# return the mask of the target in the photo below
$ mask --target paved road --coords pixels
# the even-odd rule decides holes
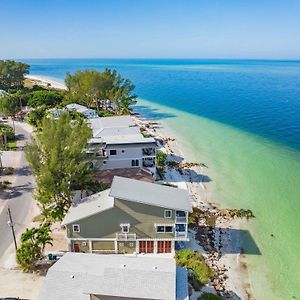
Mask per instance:
[[[31,207],[32,201],[32,193],[34,185],[34,179],[31,173],[23,151],[19,150],[20,151],[11,151],[3,153],[3,166],[14,166],[15,170],[14,177],[15,180],[12,181],[12,188],[8,199],[2,201],[0,209],[0,265],[1,263],[1,258],[7,249],[13,242],[11,229],[7,224],[8,219],[7,210],[7,206],[9,205],[14,222],[16,234],[17,234],[24,230],[25,226],[25,221]],[[24,146],[30,138],[30,130],[28,130],[28,125],[16,121],[15,127],[17,135],[19,139],[18,146]]]

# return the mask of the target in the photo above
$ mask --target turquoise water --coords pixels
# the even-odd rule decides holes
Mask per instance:
[[[147,115],[164,123],[170,131],[175,133],[189,160],[202,162],[208,164],[207,175],[211,180],[206,184],[208,188],[207,199],[224,207],[250,208],[257,217],[247,225],[248,232],[243,241],[249,268],[249,272],[253,293],[257,299],[292,299],[300,296],[299,273],[300,266],[298,258],[300,251],[299,229],[300,225],[298,218],[300,193],[300,61],[245,61],[201,60],[30,60],[32,74],[44,75],[62,79],[66,73],[85,68],[93,68],[101,70],[105,67],[115,68],[135,83],[138,95],[144,99],[139,102],[137,109]]]

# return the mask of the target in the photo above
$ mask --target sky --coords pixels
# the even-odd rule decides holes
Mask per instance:
[[[160,0],[0,0],[0,59],[15,58],[229,58],[270,59],[300,59],[300,0]]]

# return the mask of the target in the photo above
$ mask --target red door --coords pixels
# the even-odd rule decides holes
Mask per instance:
[[[139,241],[139,253],[146,253],[146,241]]]
[[[158,241],[157,244],[157,253],[164,253],[164,241]]]
[[[76,252],[80,252],[80,244],[78,243],[74,243],[73,246],[73,251]]]
[[[171,253],[172,251],[172,242],[170,241],[165,241],[165,247],[164,252],[167,253]]]
[[[172,251],[172,242],[170,241],[158,241],[157,244],[157,253],[171,253]]]
[[[154,241],[139,241],[139,253],[153,253],[154,251]]]
[[[154,251],[154,241],[147,241],[147,246],[146,253],[153,253]]]

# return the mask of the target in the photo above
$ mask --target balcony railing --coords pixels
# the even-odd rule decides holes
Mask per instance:
[[[187,234],[186,231],[176,231],[175,233],[175,237],[180,238],[187,238]]]
[[[117,233],[116,236],[117,240],[123,241],[136,240],[136,234],[128,233]]]
[[[151,160],[145,160],[144,158],[143,163],[143,167],[150,168],[155,167],[155,159]]]
[[[143,149],[142,150],[143,156],[154,156],[156,155],[155,150],[154,148],[145,148]]]
[[[175,221],[175,223],[187,223],[187,217],[185,216],[176,216]]]

